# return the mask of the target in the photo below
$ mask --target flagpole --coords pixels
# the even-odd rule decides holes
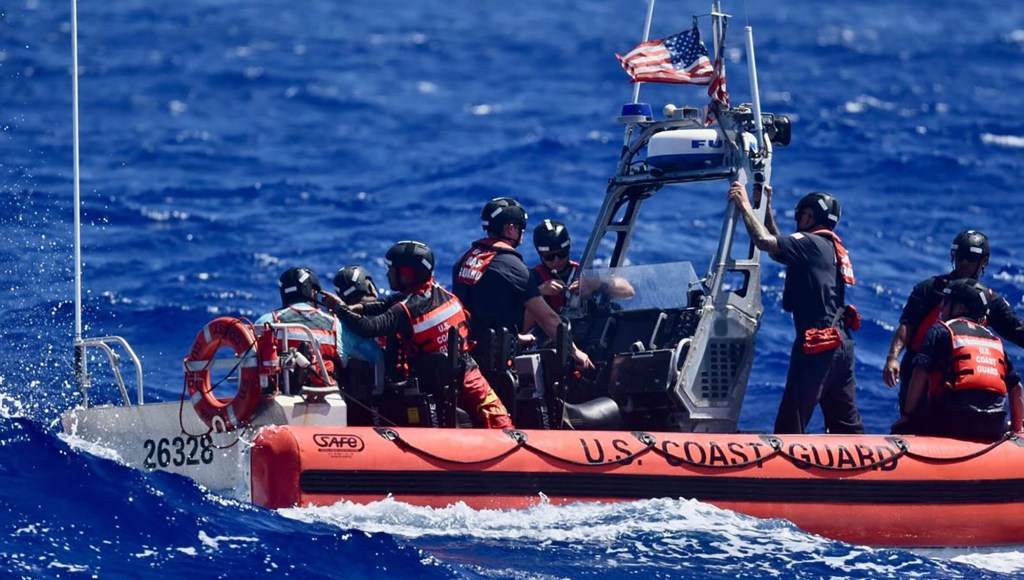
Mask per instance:
[[[722,16],[720,2],[720,0],[714,0],[712,7],[713,46],[713,54],[717,60],[719,54],[720,38],[722,33],[720,20]],[[724,58],[723,60],[723,68],[724,66]]]

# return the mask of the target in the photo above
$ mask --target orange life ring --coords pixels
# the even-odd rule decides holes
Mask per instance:
[[[219,317],[209,323],[198,333],[184,362],[187,393],[199,418],[208,426],[218,432],[232,431],[248,423],[261,399],[261,391],[258,368],[255,364],[241,367],[239,387],[234,397],[219,399],[214,395],[210,380],[209,364],[220,347],[230,347],[239,358],[253,348],[256,340],[252,327],[241,320],[229,317]]]

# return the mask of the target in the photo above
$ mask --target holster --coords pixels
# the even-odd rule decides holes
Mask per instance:
[[[845,310],[843,314],[844,327],[851,331],[856,331],[860,329],[862,320],[860,315],[855,306],[851,304],[845,306]]]

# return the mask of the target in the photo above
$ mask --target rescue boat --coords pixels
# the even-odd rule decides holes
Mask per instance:
[[[662,433],[587,431],[461,431],[415,428],[329,428],[282,426],[262,429],[251,452],[252,502],[271,508],[330,505],[340,501],[367,503],[390,497],[411,504],[441,507],[460,502],[477,509],[520,508],[546,501],[556,504],[577,501],[625,501],[646,498],[689,498],[761,518],[785,518],[807,531],[846,542],[877,546],[951,547],[1020,544],[1024,539],[1024,447],[1016,437],[986,444],[931,437]]]
[[[83,402],[62,417],[63,432],[112,450],[127,466],[181,474],[215,491],[233,493],[268,508],[376,501],[390,496],[416,505],[442,506],[461,501],[474,508],[519,508],[540,502],[621,501],[659,497],[696,499],[758,517],[785,518],[811,532],[846,541],[879,546],[974,546],[1024,543],[1023,449],[1013,436],[991,444],[922,437],[745,434],[736,432],[761,317],[760,252],[747,241],[737,241],[738,212],[726,206],[716,252],[701,276],[692,263],[634,264],[625,261],[643,203],[654,195],[686,197],[693,183],[715,180],[753,183],[757,215],[763,220],[766,205],[757,201],[758,189],[770,183],[773,146],[790,142],[789,121],[760,109],[751,29],[745,29],[752,102],[732,107],[718,100],[701,107],[664,106],[661,119],[635,93],[617,120],[626,127],[622,151],[576,273],[582,288],[599,288],[614,277],[628,282],[636,292],[621,301],[583,292],[567,296],[565,323],[552,343],[528,352],[514,352],[508,333],[492,333],[481,347],[480,366],[509,409],[518,429],[504,431],[470,430],[454,402],[460,379],[459,357],[439,355],[429,376],[394,376],[394,364],[352,364],[336,377],[317,353],[305,357],[292,344],[312,335],[301,325],[272,324],[260,329],[233,317],[220,317],[201,328],[182,362],[186,388],[180,400],[146,403],[141,363],[124,337],[82,337],[78,156],[75,150],[75,378]],[[119,403],[92,406],[89,397],[97,361],[109,363]],[[720,75],[727,19],[716,0],[712,10],[713,47]],[[595,361],[596,373],[575,373],[566,346],[570,336]],[[134,367],[134,393],[120,370],[125,360]]]

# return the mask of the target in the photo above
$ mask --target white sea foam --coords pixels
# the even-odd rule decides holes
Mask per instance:
[[[236,548],[246,544],[253,544],[260,541],[258,537],[238,536],[210,536],[204,531],[200,530],[198,536],[199,541],[208,549],[213,550],[219,550],[222,543],[227,545],[230,548]]]
[[[881,550],[835,542],[809,534],[786,521],[757,519],[692,500],[655,499],[621,503],[576,503],[551,506],[542,496],[540,504],[523,510],[475,510],[462,503],[443,508],[416,507],[390,498],[365,505],[341,502],[331,506],[281,509],[281,515],[309,523],[326,523],[343,529],[400,536],[416,543],[448,538],[470,539],[489,544],[509,542],[556,554],[584,552],[600,555],[596,564],[609,568],[634,568],[647,565],[662,566],[668,561],[684,561],[726,574],[735,573],[738,561],[747,574],[783,575],[813,569],[820,574],[823,566],[837,574],[855,573],[871,576],[902,577],[926,577],[938,572],[949,572],[946,562],[953,561],[999,572],[1024,572],[1024,553],[992,554],[954,552],[935,554],[930,564],[916,553],[899,550]]]
[[[56,435],[73,449],[86,452],[94,456],[124,464],[127,464],[114,449],[106,447],[98,443],[89,441],[72,434],[60,432]]]
[[[1008,135],[998,135],[990,133],[983,133],[980,138],[982,142],[988,145],[994,145],[1009,148],[1024,148],[1024,136]]]
[[[4,392],[0,392],[0,416],[7,419],[24,417],[24,406],[21,401]],[[0,388],[2,388],[5,382],[4,377],[0,376]]]
[[[1004,573],[1019,573],[1024,572],[1024,551],[994,551],[990,552],[976,553],[957,556],[953,558],[953,561],[964,563],[987,570]]]

